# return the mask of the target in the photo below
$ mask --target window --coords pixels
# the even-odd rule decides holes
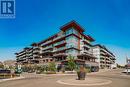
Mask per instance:
[[[78,31],[73,28],[71,28],[66,31],[66,35],[73,34],[79,35],[77,34],[79,34]]]
[[[74,34],[78,35],[78,31],[74,29],[73,30],[73,34]]]
[[[73,33],[73,29],[71,29],[73,28],[69,29],[66,31],[66,35],[72,34]]]

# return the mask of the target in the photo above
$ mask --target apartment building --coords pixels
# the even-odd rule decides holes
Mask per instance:
[[[114,54],[107,49],[106,47],[99,44],[95,45],[93,45],[92,49],[93,47],[93,54],[97,59],[95,60],[99,63],[99,67],[103,69],[106,68],[110,69],[114,66],[112,65],[115,65],[115,59],[116,61]]]
[[[51,61],[55,61],[58,64],[65,63],[66,60],[67,62],[67,56],[70,55],[74,56],[75,58],[75,62],[78,64],[85,64],[87,66],[98,66],[98,63],[94,60],[96,60],[96,57],[93,56],[92,47],[94,45],[90,44],[95,40],[89,35],[84,34],[84,30],[77,22],[73,21],[70,22],[66,24],[61,27],[60,26],[60,31],[52,36],[51,36],[48,38],[39,42],[31,44],[31,46],[25,48],[20,52],[16,53],[17,63],[24,64],[45,64]]]

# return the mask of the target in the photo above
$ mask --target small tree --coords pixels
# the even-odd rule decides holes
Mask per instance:
[[[67,57],[68,61],[68,67],[72,72],[75,68],[76,70],[76,64],[74,60],[74,57],[70,55]]]
[[[4,65],[2,64],[0,64],[0,69],[4,69]]]
[[[55,62],[50,62],[48,66],[48,70],[54,72],[56,72],[56,66]]]

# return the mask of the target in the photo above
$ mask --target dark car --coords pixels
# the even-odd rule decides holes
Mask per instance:
[[[2,69],[0,70],[0,74],[6,73],[7,74],[11,73],[11,71],[10,70]]]

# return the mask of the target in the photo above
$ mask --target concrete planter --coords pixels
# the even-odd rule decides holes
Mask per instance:
[[[84,66],[80,66],[80,70],[77,72],[78,80],[85,80],[86,74],[86,72]]]
[[[86,74],[86,72],[79,71],[81,72],[77,72],[78,80],[85,80]]]

